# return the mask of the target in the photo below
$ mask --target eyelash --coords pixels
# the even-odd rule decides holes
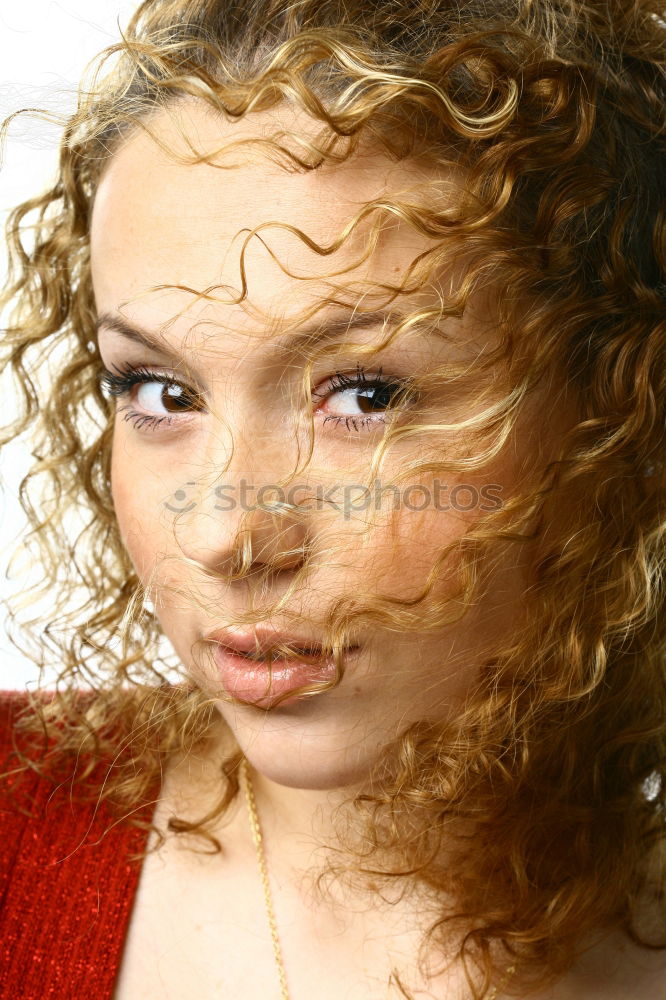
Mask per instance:
[[[102,390],[107,392],[110,397],[121,399],[129,395],[134,386],[152,383],[156,383],[185,390],[185,396],[196,403],[196,395],[184,385],[167,373],[155,372],[145,367],[127,364],[122,367],[112,365],[112,371],[105,369],[101,372],[100,383]],[[125,421],[131,421],[136,429],[156,430],[160,426],[173,424],[173,416],[158,416],[140,413],[134,410],[129,405],[119,408],[118,412],[125,412]]]
[[[194,392],[167,373],[155,372],[143,366],[134,366],[128,363],[121,367],[112,365],[113,371],[104,368],[100,376],[100,386],[110,397],[121,399],[129,395],[134,386],[150,383],[157,383],[167,386],[172,386],[184,391],[184,398],[189,399],[196,409],[202,410],[202,406],[196,407],[197,398]],[[357,369],[353,375],[337,372],[328,379],[326,392],[316,394],[318,398],[326,398],[329,394],[346,389],[354,389],[358,390],[388,388],[395,389],[398,396],[404,395],[406,387],[406,380],[381,378],[382,368],[375,374],[368,376],[358,364]],[[117,412],[125,412],[125,420],[130,421],[137,430],[154,430],[163,425],[170,426],[175,418],[170,415],[156,416],[135,411],[129,405],[121,408]],[[360,419],[354,416],[329,415],[325,417],[323,423],[333,420],[337,426],[344,421],[346,428],[358,431],[360,427],[386,422],[381,417]]]

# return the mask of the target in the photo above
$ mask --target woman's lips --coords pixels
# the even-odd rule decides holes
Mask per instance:
[[[270,654],[275,655],[281,655],[288,658],[290,653],[295,656],[308,655],[321,656],[322,646],[320,642],[302,637],[292,635],[263,625],[258,627],[252,632],[246,632],[238,631],[232,628],[219,629],[208,634],[206,639],[220,644],[239,654],[250,654],[260,659]]]
[[[270,675],[268,660],[255,659],[217,642],[214,647],[214,658],[224,689],[236,699],[264,708],[270,707],[278,697],[315,682],[323,683],[336,677],[334,656],[300,656],[296,659],[272,658]],[[302,693],[281,701],[280,706],[313,696]],[[344,651],[345,659],[357,651],[357,646]]]

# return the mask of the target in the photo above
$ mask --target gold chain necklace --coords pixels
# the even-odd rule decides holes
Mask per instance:
[[[241,762],[241,768],[244,784],[250,825],[258,861],[264,894],[266,910],[271,934],[274,954],[280,983],[281,1000],[290,1000],[276,921],[274,912],[261,831],[252,784],[250,778],[247,759],[244,757]],[[485,1000],[497,1000],[497,987],[493,987],[492,991]],[[506,973],[514,973],[515,967],[508,968]]]
[[[275,917],[273,908],[265,856],[263,848],[261,831],[251,782],[246,758],[244,757],[241,763],[251,829],[258,860],[264,893],[266,910],[268,918],[280,984],[281,1000],[290,1000]]]

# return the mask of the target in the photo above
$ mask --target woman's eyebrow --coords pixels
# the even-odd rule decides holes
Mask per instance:
[[[115,331],[131,341],[151,350],[161,354],[174,361],[178,361],[178,354],[169,348],[156,337],[144,329],[131,324],[120,316],[105,311],[97,317],[96,326],[97,332],[103,327]]]
[[[353,330],[373,327],[383,325],[386,321],[399,318],[382,311],[361,313],[350,313],[337,318],[316,321],[283,338],[279,338],[271,342],[272,348],[290,355],[321,343],[335,339]],[[103,327],[115,331],[133,342],[153,351],[157,352],[174,361],[180,360],[180,355],[153,334],[138,326],[131,324],[122,317],[109,312],[104,312],[97,318],[96,327],[98,331]]]

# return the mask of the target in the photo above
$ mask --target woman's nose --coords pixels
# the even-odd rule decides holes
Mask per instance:
[[[175,513],[174,532],[178,547],[183,555],[201,565],[202,569],[221,575],[230,581],[266,569],[272,572],[298,569],[306,559],[310,540],[310,529],[306,513],[302,506],[279,499],[251,499],[241,491],[226,490],[223,494],[198,488],[196,483],[192,482],[174,495],[179,502],[169,507]]]
[[[302,512],[286,504],[258,506],[246,512],[231,543],[229,550],[221,557],[234,576],[242,576],[261,567],[276,572],[283,570],[295,570],[303,564],[307,556],[308,533]]]

